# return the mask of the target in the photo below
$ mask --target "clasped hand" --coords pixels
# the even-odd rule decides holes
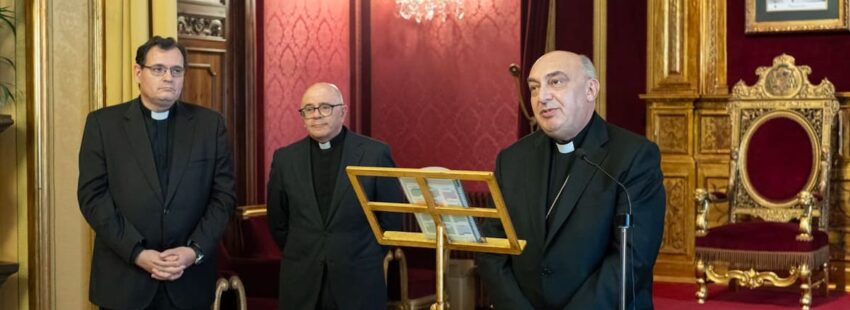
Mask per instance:
[[[136,260],[136,264],[150,274],[152,278],[165,281],[165,280],[172,281],[179,279],[182,275],[185,269],[194,264],[195,258],[195,251],[188,247],[177,247],[162,252],[148,249],[141,251]]]

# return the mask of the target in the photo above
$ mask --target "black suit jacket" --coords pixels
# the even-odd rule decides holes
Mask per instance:
[[[571,167],[570,178],[556,207],[558,211],[547,233],[545,217],[551,150],[550,138],[538,130],[505,149],[498,155],[495,173],[518,237],[528,242],[524,251],[519,256],[484,254],[479,256],[480,274],[497,309],[613,309],[618,305],[619,261],[618,253],[619,245],[615,215],[627,208],[626,196],[613,181],[596,168],[577,158]],[[634,272],[634,294],[627,288],[630,310],[634,302],[637,309],[652,309],[652,270],[660,246],[664,225],[665,199],[658,146],[644,138],[612,125],[594,115],[582,146],[589,160],[599,164],[627,187],[632,200],[633,220],[629,253]],[[485,227],[489,234],[505,235],[499,226],[491,223]]]
[[[388,146],[380,142],[349,131],[344,140],[342,157],[326,223],[320,213],[312,179],[310,151],[310,143],[317,143],[309,137],[277,150],[274,155],[268,187],[268,213],[270,229],[282,252],[279,293],[279,309],[315,309],[322,285],[323,271],[327,270],[326,278],[340,309],[385,309],[387,297],[383,271],[383,260],[386,250],[377,243],[345,172],[346,166],[368,166],[395,167]],[[365,177],[360,180],[370,201],[400,202],[403,198],[397,178],[386,178]],[[400,230],[400,215],[378,214],[382,227]]]
[[[177,101],[168,189],[161,188],[155,166],[151,145],[144,122],[140,106],[141,102],[138,98],[122,104],[104,108],[89,114],[85,126],[79,158],[80,171],[78,187],[78,198],[81,212],[96,234],[91,268],[90,297],[92,302],[102,307],[121,309],[138,309],[150,304],[160,282],[134,263],[131,256],[135,246],[140,243],[144,248],[161,251],[187,244],[190,240],[196,242],[208,258],[202,264],[189,267],[178,280],[163,282],[173,303],[181,307],[204,307],[211,303],[214,295],[216,246],[233,211],[235,202],[234,185],[230,154],[224,121],[218,113],[204,108]]]

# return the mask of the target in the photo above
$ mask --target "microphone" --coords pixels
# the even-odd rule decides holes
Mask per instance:
[[[620,305],[619,309],[626,310],[626,289],[627,277],[626,273],[628,256],[627,247],[629,238],[628,230],[631,226],[632,203],[627,188],[607,171],[598,164],[590,160],[584,150],[579,148],[574,152],[580,159],[603,173],[611,180],[617,184],[620,189],[626,194],[627,202],[627,211],[623,214],[616,214],[617,222],[620,232],[621,242],[619,251],[620,257]],[[632,282],[632,296],[634,296],[634,282]],[[634,272],[632,269],[632,276],[634,279]]]
[[[588,159],[586,152],[580,148],[575,151],[575,152],[578,157],[583,161],[592,166],[603,173],[611,180],[616,183],[621,190],[626,194],[627,202],[627,208],[626,213],[617,215],[618,223],[621,227],[625,227],[627,228],[631,226],[632,203],[631,202],[630,195],[627,189],[624,185],[598,164]]]

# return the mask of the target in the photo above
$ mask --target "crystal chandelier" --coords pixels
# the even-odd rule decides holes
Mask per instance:
[[[435,16],[439,16],[444,23],[448,16],[453,14],[458,19],[462,19],[464,15],[463,6],[463,0],[395,0],[401,17],[407,20],[414,19],[418,24],[424,20],[428,21],[432,20]]]

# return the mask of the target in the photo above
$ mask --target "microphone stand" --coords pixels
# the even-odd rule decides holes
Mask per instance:
[[[626,310],[626,302],[627,264],[628,254],[627,250],[629,229],[631,226],[631,214],[628,213],[617,215],[618,227],[621,240],[619,253],[621,266],[620,271],[620,310]]]
[[[575,151],[580,159],[594,167],[600,171],[617,184],[623,191],[626,195],[628,206],[626,213],[618,214],[616,219],[620,235],[620,247],[619,251],[620,261],[620,283],[619,309],[626,310],[627,298],[626,290],[627,284],[628,240],[628,236],[632,223],[631,214],[632,216],[632,208],[630,196],[626,187],[604,169],[596,163],[588,159],[586,153],[583,149],[579,149]]]

